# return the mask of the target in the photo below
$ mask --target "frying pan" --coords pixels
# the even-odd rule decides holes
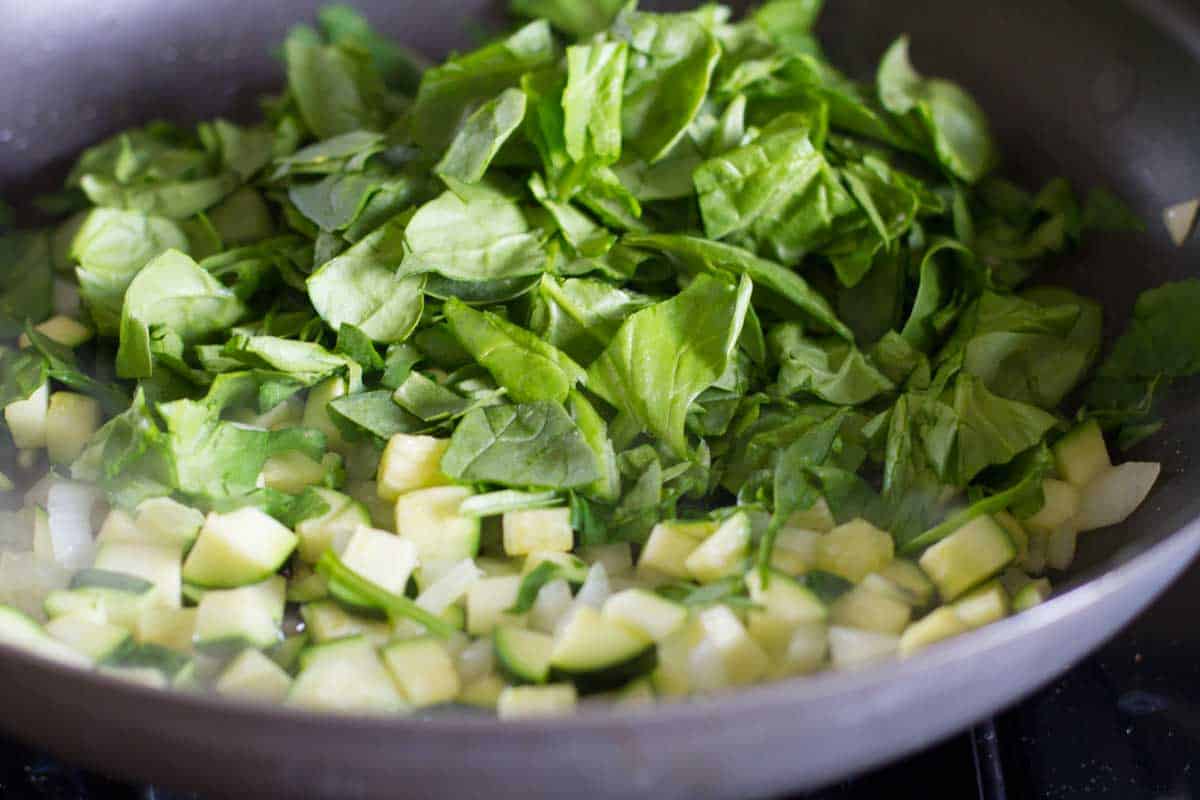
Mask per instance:
[[[0,647],[0,729],[106,773],[224,796],[531,798],[536,796],[693,798],[762,796],[816,787],[936,742],[1019,699],[1066,670],[1146,607],[1200,551],[1200,401],[1192,386],[1180,385],[1168,413],[1167,430],[1131,457],[1163,461],[1164,477],[1146,506],[1124,527],[1085,536],[1077,574],[1053,600],[1031,611],[943,644],[902,663],[789,681],[702,701],[640,712],[588,710],[573,719],[500,723],[490,718],[388,719],[321,717],[200,697],[160,693],[54,665]],[[1106,185],[1123,195],[1151,224],[1147,235],[1097,239],[1048,277],[1099,297],[1110,311],[1110,334],[1121,327],[1138,290],[1194,273],[1198,247],[1175,250],[1156,221],[1161,207],[1200,193],[1200,5],[1166,0],[1010,0],[967,4],[960,0],[830,0],[822,31],[836,62],[866,76],[894,34],[909,31],[919,69],[956,78],[973,90],[992,116],[1012,175],[1030,182],[1065,173],[1077,186]],[[0,188],[11,201],[55,184],[78,149],[118,129],[156,117],[182,120],[252,113],[255,95],[279,86],[282,72],[270,53],[291,23],[311,16],[318,1],[256,0],[55,0],[39,3],[0,0]],[[357,0],[377,26],[432,56],[470,43],[469,31],[498,10],[484,1]]]

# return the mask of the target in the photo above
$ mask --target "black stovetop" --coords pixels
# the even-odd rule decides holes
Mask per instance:
[[[992,720],[906,760],[810,796],[807,800],[858,800],[862,798],[930,796],[931,781],[938,786],[938,796],[987,800],[1070,800],[1078,797],[1105,796],[1122,800],[1188,800],[1200,797],[1200,632],[1196,613],[1200,608],[1200,565],[1196,565],[1176,586],[1110,644],[1054,684]],[[191,800],[190,796],[130,785],[79,770],[16,743],[0,741],[0,798],[7,800]]]

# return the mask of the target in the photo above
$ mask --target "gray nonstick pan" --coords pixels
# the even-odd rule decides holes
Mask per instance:
[[[1130,457],[1164,462],[1164,476],[1148,503],[1126,525],[1085,537],[1076,575],[1050,602],[898,664],[782,682],[703,701],[637,712],[590,710],[570,719],[502,723],[491,718],[383,719],[319,716],[144,689],[0,647],[0,727],[6,733],[101,771],[220,797],[656,798],[753,797],[813,788],[935,743],[1050,681],[1118,631],[1187,567],[1200,547],[1200,397],[1192,384],[1177,385],[1165,431]],[[1200,5],[1182,0],[1013,0],[979,4],[957,0],[829,0],[822,31],[836,60],[853,73],[867,74],[894,35],[907,30],[923,71],[959,79],[979,97],[995,123],[1011,175],[1031,182],[1062,173],[1079,186],[1105,185],[1120,194],[1151,224],[1146,235],[1095,238],[1053,277],[1101,299],[1118,330],[1138,290],[1200,272],[1200,243],[1177,250],[1157,221],[1163,208],[1200,192]],[[153,118],[188,119],[252,113],[255,97],[283,80],[271,51],[291,23],[313,14],[317,0],[41,0],[0,0],[0,193],[13,202],[56,184],[75,152],[115,130]],[[467,42],[474,22],[498,12],[483,0],[356,0],[377,27],[434,56]]]

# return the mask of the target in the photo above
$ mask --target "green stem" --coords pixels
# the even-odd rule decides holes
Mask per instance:
[[[332,551],[326,551],[318,561],[317,571],[331,583],[337,582],[368,604],[383,610],[391,618],[407,618],[425,627],[430,633],[445,638],[457,630],[450,624],[420,607],[407,598],[390,592],[358,574],[343,564]]]
[[[941,523],[902,545],[899,550],[901,555],[914,555],[948,536],[977,517],[1002,511],[1008,508],[1015,500],[1028,491],[1033,483],[1041,480],[1041,474],[1035,474],[1024,479],[1011,488],[979,501],[945,520]]]

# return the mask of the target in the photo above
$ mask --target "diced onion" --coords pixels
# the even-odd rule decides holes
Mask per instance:
[[[1163,219],[1172,240],[1176,246],[1182,246],[1190,236],[1195,226],[1198,211],[1200,211],[1200,197],[1168,207],[1163,214]]]
[[[688,657],[688,672],[689,684],[693,690],[703,692],[712,692],[730,685],[723,655],[718,648],[711,640],[704,638],[693,648]]]
[[[51,486],[47,495],[47,505],[48,523],[55,561],[62,566],[71,569],[82,569],[90,564],[94,554],[94,543],[92,534],[91,517],[96,495],[94,488],[79,483],[60,481]]]
[[[1073,524],[1082,532],[1119,524],[1125,521],[1143,502],[1160,474],[1161,465],[1153,462],[1126,462],[1103,473],[1082,490],[1079,513]]]
[[[886,634],[835,626],[829,629],[829,645],[831,662],[835,669],[855,668],[893,656],[898,651],[899,637]]]
[[[565,580],[558,579],[544,585],[539,591],[530,613],[529,622],[531,628],[549,634],[554,633],[562,619],[571,609],[573,600],[569,585]]]
[[[16,553],[3,551],[0,555],[0,603],[10,605],[39,620],[44,619],[43,600],[49,592],[67,587],[72,572],[55,563],[38,559],[33,552]]]
[[[472,559],[464,559],[447,570],[418,596],[416,602],[419,607],[438,616],[465,594],[471,586],[483,576],[483,572],[477,567]]]

